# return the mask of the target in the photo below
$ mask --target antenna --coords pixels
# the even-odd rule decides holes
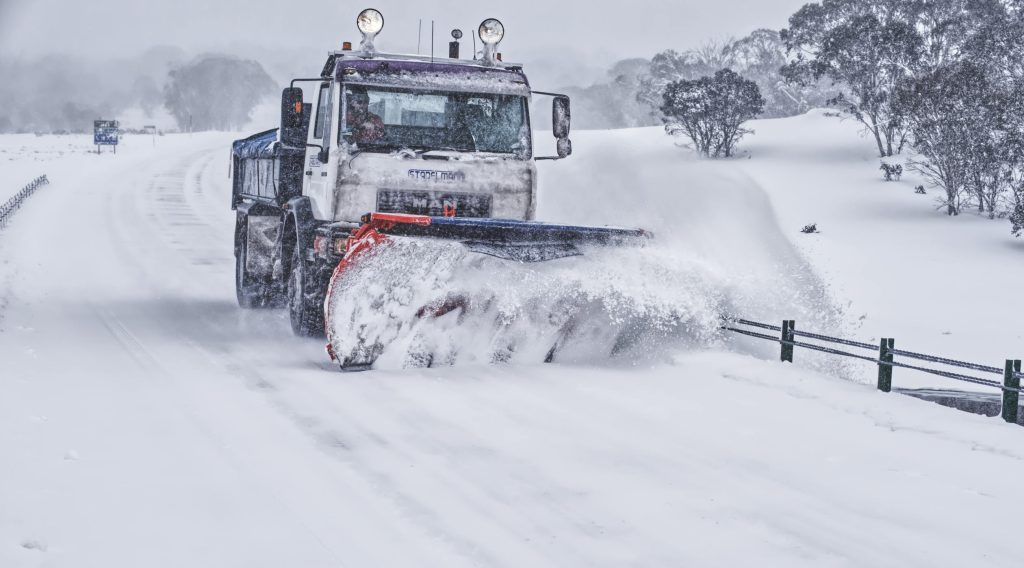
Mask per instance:
[[[473,41],[473,55],[472,59],[476,61],[477,55],[475,40],[476,39],[475,35],[471,34],[471,37]]]
[[[433,62],[434,56],[434,22],[435,21],[431,20],[431,62]]]
[[[419,19],[418,30],[417,51],[417,55],[421,55],[421,48],[422,26],[422,19]]]

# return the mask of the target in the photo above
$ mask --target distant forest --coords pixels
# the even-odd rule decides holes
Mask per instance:
[[[826,102],[839,92],[827,81],[812,81],[801,84],[787,82],[782,75],[782,69],[792,59],[778,30],[759,29],[744,38],[719,41],[708,41],[688,51],[664,50],[650,59],[637,58],[621,60],[610,67],[606,80],[587,87],[566,86],[561,89],[572,97],[574,128],[601,129],[661,125],[662,119],[659,109],[663,103],[662,96],[668,84],[674,81],[698,79],[714,75],[720,69],[729,69],[757,84],[766,104],[760,117],[775,118],[801,114],[812,108],[826,106]]]
[[[96,62],[63,55],[53,55],[31,60],[0,60],[0,98],[4,103],[0,110],[0,133],[91,133],[94,119],[115,119],[128,109],[136,109],[142,117],[171,116],[180,130],[237,130],[246,124],[255,105],[277,93],[278,85],[259,63],[228,55],[212,54],[188,57],[179,49],[163,47],[152,49],[134,57]]]
[[[321,53],[264,52],[238,57],[220,54],[208,54],[195,57],[176,47],[157,47],[136,55],[105,61],[89,61],[73,56],[53,55],[31,60],[0,59],[0,100],[8,101],[0,110],[0,132],[91,132],[92,121],[98,118],[115,118],[128,109],[134,109],[143,116],[172,115],[180,130],[193,130],[241,128],[255,103],[251,98],[275,98],[275,91],[291,77],[320,66]],[[559,90],[572,96],[574,127],[588,129],[660,125],[660,93],[672,80],[700,78],[726,66],[757,83],[766,101],[764,115],[768,117],[789,116],[823,104],[826,95],[813,88],[786,85],[778,72],[788,59],[777,31],[759,30],[742,39],[705,43],[687,51],[666,50],[650,58],[630,58],[612,64],[607,71],[607,79],[590,85],[561,85]],[[234,78],[233,84],[244,86],[230,105],[214,116],[186,101],[188,96],[212,95],[205,100],[227,104],[222,95],[226,75]],[[543,128],[550,112],[541,100],[535,108],[535,126]],[[220,82],[209,80],[221,75]]]

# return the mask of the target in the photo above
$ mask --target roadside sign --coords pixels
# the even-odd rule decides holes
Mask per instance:
[[[97,152],[99,152],[101,146],[114,146],[115,153],[118,142],[118,121],[114,120],[94,120],[94,143],[97,147]]]

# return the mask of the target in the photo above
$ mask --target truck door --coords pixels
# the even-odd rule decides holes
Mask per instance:
[[[314,216],[321,220],[329,220],[333,214],[332,199],[332,191],[330,187],[330,180],[334,177],[329,175],[328,164],[320,162],[320,155],[321,147],[327,151],[330,146],[331,118],[332,100],[334,92],[333,83],[322,83],[318,91],[317,102],[315,117],[310,123],[309,137],[308,141],[311,146],[307,146],[304,173],[303,194],[310,198]]]

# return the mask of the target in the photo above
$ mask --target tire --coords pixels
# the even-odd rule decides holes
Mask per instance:
[[[247,225],[241,221],[238,226],[238,244],[236,248],[236,269],[235,273],[236,295],[239,306],[244,309],[252,309],[262,307],[265,303],[265,285],[246,270],[248,251],[247,240]]]
[[[295,335],[305,337],[324,337],[324,325],[323,302],[316,290],[316,286],[309,263],[302,257],[300,245],[296,244],[293,248],[289,275],[287,283],[287,302],[292,330]]]

